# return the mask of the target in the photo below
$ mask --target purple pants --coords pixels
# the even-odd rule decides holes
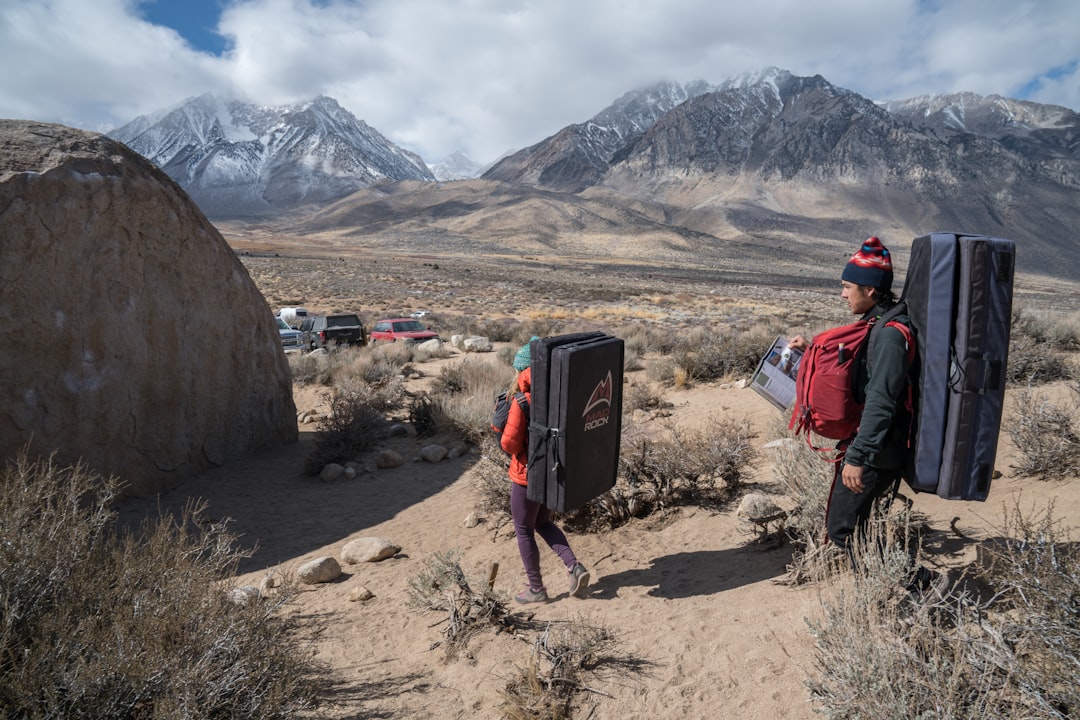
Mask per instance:
[[[540,565],[539,549],[534,534],[539,533],[542,538],[560,558],[569,570],[577,563],[576,558],[563,532],[551,519],[550,511],[540,503],[528,500],[526,487],[511,481],[511,511],[519,550],[530,588],[536,591],[544,587]]]

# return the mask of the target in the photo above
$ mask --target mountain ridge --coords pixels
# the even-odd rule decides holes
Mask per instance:
[[[328,202],[380,180],[436,179],[421,158],[395,145],[333,100],[322,95],[306,103],[275,107],[255,105],[205,94],[153,115],[140,117],[108,133],[159,166],[185,189],[208,216],[254,216]]]

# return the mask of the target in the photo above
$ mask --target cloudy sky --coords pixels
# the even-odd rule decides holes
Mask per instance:
[[[283,104],[328,95],[395,142],[433,163],[460,149],[481,163],[541,140],[569,124],[588,119],[625,92],[663,79],[717,81],[773,65],[800,75],[818,75],[877,101],[964,90],[1033,100],[1080,109],[1080,1],[1071,0],[0,0],[0,117],[35,119],[102,131],[208,91],[267,104]]]

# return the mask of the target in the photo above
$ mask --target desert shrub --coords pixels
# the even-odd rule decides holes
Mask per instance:
[[[499,362],[511,368],[515,356],[520,347],[519,345],[504,345],[496,350],[496,356]]]
[[[510,480],[508,474],[509,459],[505,452],[497,445],[497,439],[493,433],[487,433],[480,442],[482,461],[473,466],[473,474],[476,479],[476,502],[474,507],[481,516],[490,521],[495,532],[511,520],[510,505]]]
[[[512,627],[514,623],[503,596],[493,590],[490,582],[472,580],[466,576],[459,563],[459,553],[453,549],[427,557],[422,570],[409,580],[408,601],[410,608],[420,612],[434,611],[446,614],[444,654],[447,660],[454,659],[477,633],[488,627]]]
[[[332,383],[331,355],[323,353],[310,353],[294,352],[287,355],[291,378],[294,383],[301,385],[328,385]]]
[[[359,453],[367,449],[386,433],[386,421],[384,415],[387,399],[379,389],[360,382],[351,382],[334,388],[329,397],[330,412],[318,420],[315,448],[305,460],[305,470],[310,474],[317,474],[329,463],[350,461]]]
[[[649,328],[641,323],[634,323],[634,324],[618,328],[614,333],[623,339],[625,348],[627,354],[633,353],[640,357],[645,355],[649,352],[656,349],[653,345]]]
[[[1010,650],[1009,661],[999,672],[1005,671],[1029,716],[1055,718],[1076,717],[1080,711],[1080,686],[1075,681],[1080,662],[1080,570],[1080,545],[1071,541],[1068,530],[1056,519],[1052,505],[1041,512],[1024,512],[1017,505],[1007,511],[1001,534],[1006,540],[986,546],[986,561],[980,564],[981,578],[997,591],[992,608],[1002,649]]]
[[[481,336],[486,337],[493,342],[512,342],[519,335],[520,321],[514,318],[485,318],[465,317],[460,319],[459,323],[462,328],[461,334],[468,336]]]
[[[1015,467],[1021,473],[1028,476],[1059,477],[1071,476],[1080,471],[1080,435],[1077,431],[1077,419],[1080,406],[1075,396],[1063,405],[1052,402],[1044,393],[1036,392],[1029,386],[1018,392],[1013,405],[1013,411],[1010,421],[1006,423],[1008,432],[1019,452],[1019,459]]]
[[[630,372],[640,370],[644,368],[643,355],[642,351],[636,346],[629,345],[624,343],[624,353],[623,368],[625,372]]]
[[[1063,354],[1050,346],[1042,344],[1035,338],[1029,335],[1014,332],[1010,338],[1008,363],[1006,370],[1006,382],[1013,385],[1039,384],[1070,378],[1075,374]]]
[[[677,343],[671,352],[675,367],[685,371],[687,383],[713,380],[740,375],[747,375],[755,369],[762,355],[774,340],[777,333],[769,328],[756,328],[749,331],[722,333],[713,328],[700,327],[679,336]]]
[[[637,382],[631,385],[624,386],[623,405],[623,412],[631,412],[635,410],[648,410],[662,407],[664,403],[663,395],[657,387],[648,382]]]
[[[824,619],[810,624],[816,646],[818,674],[809,684],[820,713],[830,718],[880,718],[884,720],[938,717],[961,718],[1074,718],[1080,705],[1080,690],[1074,680],[1080,661],[1080,630],[1076,621],[1080,591],[1080,548],[1064,540],[1051,510],[1029,519],[1016,509],[1007,515],[1003,538],[984,547],[984,560],[973,569],[979,582],[986,585],[985,602],[963,588],[918,601],[899,587],[911,573],[910,555],[895,545],[882,554],[859,550],[865,572],[823,600]]]
[[[564,523],[579,530],[611,528],[624,524],[632,517],[640,517],[682,505],[712,506],[722,502],[741,487],[745,471],[757,456],[751,442],[755,435],[747,422],[714,417],[706,419],[700,427],[686,428],[671,426],[650,427],[628,424],[624,426],[619,461],[619,474],[614,488],[565,516]]]
[[[496,396],[511,387],[515,373],[509,366],[467,358],[461,362],[444,367],[434,379],[430,393],[431,405],[440,427],[456,432],[466,439],[477,442],[490,431],[490,424]]]
[[[207,522],[202,504],[190,504],[180,517],[147,521],[139,531],[119,531],[110,505],[119,485],[115,479],[104,480],[79,466],[59,468],[49,460],[32,461],[23,454],[0,470],[0,657],[0,705],[6,718],[184,719],[189,718],[292,718],[315,707],[326,685],[323,672],[304,648],[295,616],[278,612],[295,595],[288,585],[270,599],[238,604],[229,599],[228,590],[240,559],[245,556],[223,524]]]
[[[767,444],[767,450],[774,462],[773,471],[775,479],[793,505],[785,526],[786,531],[796,548],[797,553],[812,552],[820,545],[825,527],[825,511],[835,466],[811,448],[803,438],[795,438],[786,427],[786,423],[777,422],[773,434],[778,438]]]
[[[675,360],[671,357],[659,357],[646,366],[646,378],[651,381],[667,386],[675,385],[676,367]]]
[[[420,437],[429,437],[436,434],[439,429],[439,418],[429,397],[421,394],[410,399],[409,410],[409,419],[410,423]]]
[[[550,623],[544,632],[534,640],[528,663],[509,678],[502,692],[504,703],[504,716],[516,720],[552,720],[572,717],[575,703],[595,679],[617,676],[624,682],[629,673],[641,671],[647,664],[621,651],[619,638],[608,628],[578,618],[562,623]]]
[[[1039,345],[1061,351],[1069,352],[1080,350],[1080,313],[1075,312],[1064,317],[1037,310],[1022,308],[1014,308],[1012,319],[1012,333],[1029,337]]]
[[[351,347],[340,348],[333,352],[289,353],[288,360],[293,381],[300,385],[314,384],[330,386],[358,381],[373,385],[385,385],[408,370],[408,365],[413,359],[413,349],[404,343],[387,343],[369,348]]]

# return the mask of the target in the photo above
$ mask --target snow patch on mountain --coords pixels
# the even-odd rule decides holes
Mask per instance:
[[[108,133],[155,163],[180,184],[209,216],[235,216],[271,214],[308,204],[332,201],[381,180],[436,179],[421,158],[399,147],[340,106],[333,98],[322,96],[303,103],[279,107],[261,106],[207,94],[187,100],[168,110],[139,118]]]

